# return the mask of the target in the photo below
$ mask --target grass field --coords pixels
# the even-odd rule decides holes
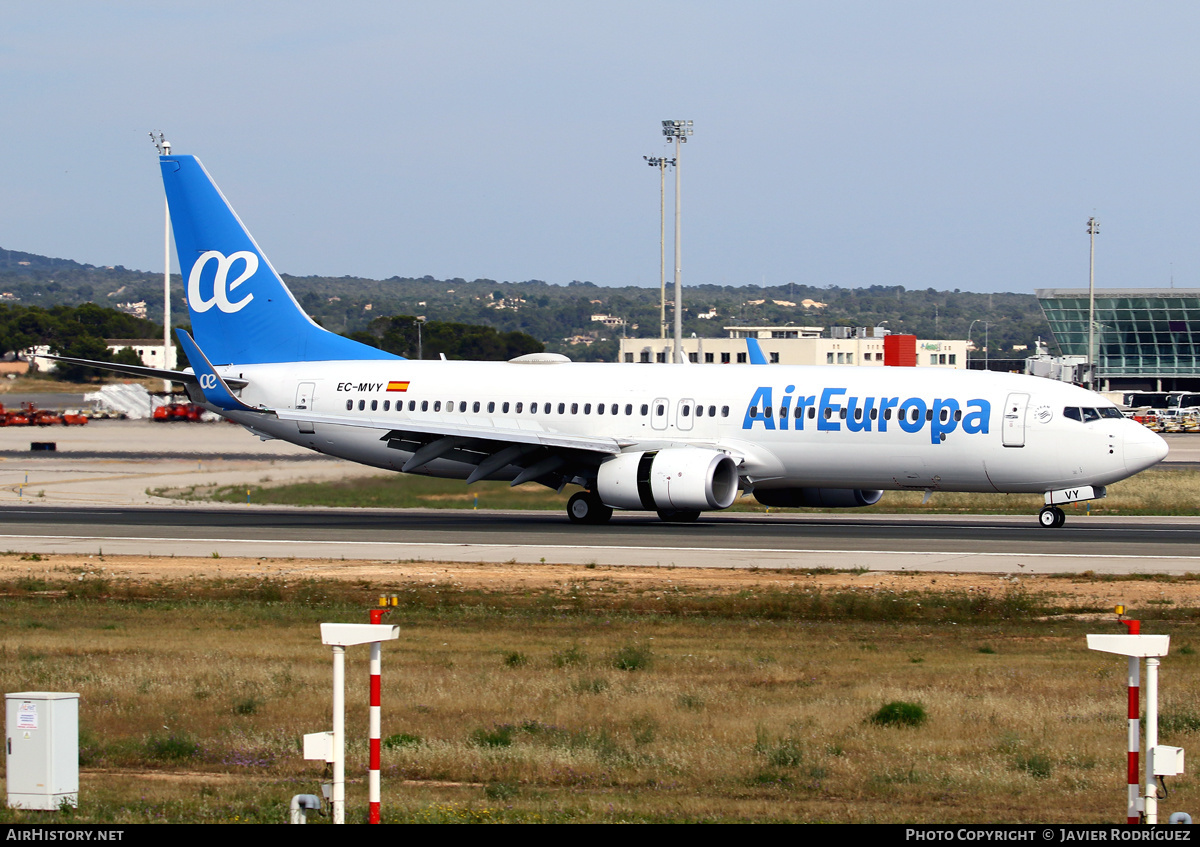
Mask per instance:
[[[559,493],[532,483],[512,488],[501,482],[481,482],[468,487],[460,481],[399,474],[334,482],[310,482],[274,486],[269,479],[223,487],[201,486],[161,489],[152,493],[174,498],[284,505],[348,507],[411,508],[565,509],[566,501],[577,488],[569,488]],[[1153,515],[1200,515],[1200,472],[1189,469],[1153,469],[1109,486],[1106,499],[1067,506],[1068,514]],[[935,492],[929,503],[922,506],[923,491],[888,491],[876,506],[854,510],[858,513],[956,514],[1036,514],[1043,504],[1041,495],[970,494]],[[734,505],[733,511],[767,511],[749,496]],[[771,509],[772,512],[821,511],[812,509]]]
[[[402,637],[384,648],[384,822],[1122,822],[1124,815],[1125,663],[1085,649],[1086,631],[1118,631],[1112,620],[1083,622],[1074,616],[1104,609],[1071,605],[1050,590],[950,591],[822,590],[801,570],[769,585],[724,591],[684,587],[670,579],[628,585],[619,573],[583,568],[556,587],[488,591],[464,587],[452,578],[374,583],[271,579],[164,582],[115,580],[84,570],[36,572],[0,585],[0,679],[6,691],[55,690],[81,693],[82,802],[66,819],[83,822],[283,822],[293,793],[316,793],[322,768],[299,758],[300,735],[330,728],[330,654],[318,644],[317,623],[330,620],[362,621],[380,591],[398,593],[401,607],[388,613]],[[1164,601],[1133,610],[1146,631],[1172,633],[1172,654],[1163,665],[1161,742],[1189,747],[1200,730],[1198,610]],[[366,649],[350,651],[347,670],[350,744],[348,821],[365,816]],[[1195,780],[1174,780],[1162,811],[1196,808]],[[3,809],[0,822],[52,821],[57,815]]]

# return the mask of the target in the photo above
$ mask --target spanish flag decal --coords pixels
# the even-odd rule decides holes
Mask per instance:
[[[409,389],[410,381],[389,381],[387,388],[387,392],[405,392]]]

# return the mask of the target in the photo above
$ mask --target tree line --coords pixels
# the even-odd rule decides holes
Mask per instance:
[[[108,349],[107,339],[161,339],[161,324],[91,303],[77,306],[60,305],[48,308],[0,304],[0,353],[7,359],[28,355],[29,350],[44,347],[52,354],[116,363],[142,364],[134,350],[126,348],[115,354]],[[376,318],[366,330],[348,334],[353,339],[404,357],[435,359],[443,355],[448,359],[505,360],[529,353],[544,351],[544,344],[521,332],[500,332],[490,327],[437,321],[421,322],[419,337],[416,317],[400,315]],[[82,366],[60,363],[56,366],[55,377],[68,381],[86,381],[106,373]],[[177,360],[181,368],[188,365],[176,339]]]
[[[601,286],[584,280],[558,286],[538,279],[518,282],[402,276],[379,279],[282,275],[304,309],[325,328],[380,346],[395,345],[399,326],[410,316],[425,316],[430,332],[434,323],[491,327],[500,333],[522,333],[576,359],[615,360],[618,336],[656,337],[659,333],[659,290],[632,286]],[[1035,339],[1051,340],[1049,327],[1035,297],[1030,294],[951,291],[876,284],[850,288],[786,282],[778,286],[690,284],[684,291],[684,335],[721,336],[729,325],[864,326],[881,324],[893,332],[914,334],[924,338],[965,339],[974,322],[972,340],[981,348],[985,325],[993,357],[1021,345],[1031,348]],[[87,301],[113,304],[145,301],[149,318],[161,321],[163,301],[162,276],[118,267],[105,268],[0,249],[0,296],[7,294],[23,305],[78,305]],[[183,280],[172,277],[172,314],[186,315]],[[399,322],[389,342],[382,339],[390,331],[375,324],[382,314]],[[623,321],[613,330],[591,319],[601,313]],[[591,344],[570,344],[574,337],[587,337]],[[712,319],[701,318],[712,309],[717,313]],[[674,322],[669,306],[666,321]]]

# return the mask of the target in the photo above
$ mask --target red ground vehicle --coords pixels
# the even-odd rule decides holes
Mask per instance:
[[[153,413],[152,420],[160,422],[186,421],[195,422],[200,421],[204,411],[202,407],[189,403],[171,403],[155,408]]]
[[[30,425],[42,426],[57,425],[63,424],[63,418],[56,413],[49,410],[39,409],[31,402],[22,403],[22,411],[28,419]]]
[[[88,421],[87,417],[77,413],[60,414],[52,411],[39,409],[31,402],[21,403],[20,411],[7,410],[0,403],[0,426],[20,426],[85,425]]]
[[[30,424],[29,418],[22,412],[5,410],[0,404],[0,425],[7,426],[26,426]]]

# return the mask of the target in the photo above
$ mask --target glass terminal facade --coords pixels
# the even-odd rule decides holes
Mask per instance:
[[[1095,341],[1097,357],[1097,378],[1101,386],[1113,389],[1184,390],[1200,387],[1200,290],[1168,289],[1096,289],[1095,294]],[[1089,297],[1087,289],[1043,289],[1037,291],[1037,297],[1063,355],[1087,356]]]

